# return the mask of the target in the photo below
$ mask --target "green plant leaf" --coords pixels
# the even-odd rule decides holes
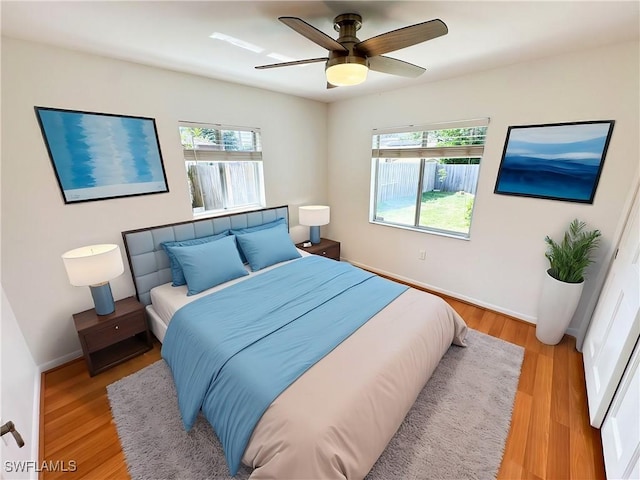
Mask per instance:
[[[600,230],[585,231],[586,223],[574,218],[564,235],[562,240],[559,244],[548,236],[544,238],[548,246],[545,255],[550,263],[550,274],[558,280],[570,283],[581,283],[584,279],[584,273],[587,267],[593,262],[591,258],[595,251],[599,245],[601,234]]]

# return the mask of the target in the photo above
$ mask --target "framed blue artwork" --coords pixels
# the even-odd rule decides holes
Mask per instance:
[[[35,112],[65,204],[165,192],[169,191],[154,118],[150,118],[49,108],[35,106]]]
[[[608,120],[522,126],[509,126],[494,191],[497,194],[513,195],[592,204],[594,199],[614,125],[614,120]]]

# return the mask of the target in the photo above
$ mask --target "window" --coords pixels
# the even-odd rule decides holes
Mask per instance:
[[[445,234],[468,239],[479,173],[479,169],[484,147],[488,119],[438,124],[427,127],[407,127],[389,130],[374,130],[372,138],[372,179],[371,222]]]
[[[179,127],[193,212],[197,214],[251,207],[265,207],[264,184],[260,133],[259,129],[204,124],[180,123]]]

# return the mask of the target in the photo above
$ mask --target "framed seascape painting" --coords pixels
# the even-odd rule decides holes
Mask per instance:
[[[595,194],[615,121],[609,120],[509,127],[507,134],[494,192],[498,194],[523,196],[592,204]]]
[[[35,106],[35,112],[65,204],[139,195],[169,192],[154,118],[149,118],[48,108]]]

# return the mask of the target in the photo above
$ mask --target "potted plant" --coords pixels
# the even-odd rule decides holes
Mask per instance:
[[[550,266],[545,275],[540,296],[536,332],[537,339],[546,344],[554,345],[560,342],[572,318],[581,296],[584,285],[585,270],[593,262],[591,258],[599,244],[601,234],[600,230],[585,231],[586,223],[575,219],[570,224],[560,244],[546,235],[547,250],[545,256],[549,260]]]

